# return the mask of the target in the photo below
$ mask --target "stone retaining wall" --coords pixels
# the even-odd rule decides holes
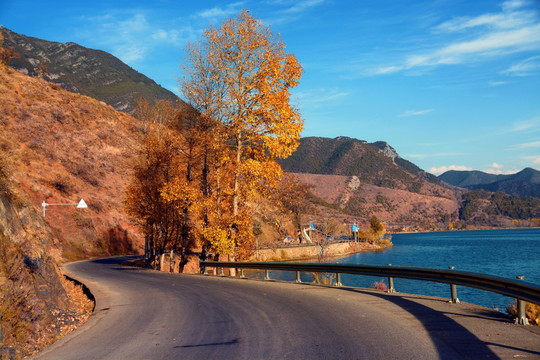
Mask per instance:
[[[320,245],[308,245],[310,246],[288,247],[265,249],[259,249],[250,259],[250,261],[274,261],[295,260],[316,259],[321,249]],[[385,248],[389,246],[383,246],[376,244],[370,244],[366,242],[350,243],[339,243],[327,245],[324,250],[325,257],[332,257],[348,255],[362,251],[376,250]]]

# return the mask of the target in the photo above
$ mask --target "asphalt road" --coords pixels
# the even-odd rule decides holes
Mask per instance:
[[[448,304],[445,300],[415,296],[391,295],[365,289],[331,288],[312,285],[164,273],[119,265],[126,257],[71,263],[63,268],[67,274],[85,283],[96,297],[96,309],[87,323],[34,357],[39,359],[315,359],[425,359],[540,358],[540,335],[525,327],[512,325],[499,313],[468,304]]]

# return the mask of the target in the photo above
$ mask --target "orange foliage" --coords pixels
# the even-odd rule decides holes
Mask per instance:
[[[229,254],[232,248],[237,247],[240,255],[245,253],[253,241],[252,222],[247,205],[248,201],[260,195],[266,195],[268,188],[277,185],[282,175],[281,167],[274,161],[274,157],[287,157],[296,149],[303,123],[297,110],[290,102],[290,88],[298,85],[303,70],[294,55],[285,53],[285,44],[259,21],[243,10],[237,17],[227,20],[219,28],[209,27],[198,42],[189,44],[186,50],[185,76],[180,82],[183,93],[193,107],[200,112],[202,118],[213,119],[212,136],[218,156],[214,163],[213,192],[206,195],[213,198],[213,206],[205,209],[206,219],[203,233],[214,248]],[[222,225],[216,228],[216,224],[210,222],[211,218],[219,218]],[[232,243],[225,245],[226,240]]]

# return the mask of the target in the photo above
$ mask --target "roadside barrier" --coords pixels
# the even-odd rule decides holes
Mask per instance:
[[[456,271],[452,266],[448,270],[397,266],[355,265],[320,263],[294,263],[272,262],[228,262],[204,261],[200,263],[203,274],[208,275],[207,267],[219,269],[220,276],[224,276],[223,268],[232,268],[240,270],[240,277],[245,278],[243,269],[265,270],[265,280],[270,280],[269,271],[276,270],[296,272],[296,282],[300,283],[300,272],[330,273],[336,274],[336,281],[335,286],[342,286],[341,279],[341,274],[348,274],[387,277],[389,283],[388,292],[395,292],[394,285],[394,278],[401,278],[450,284],[451,296],[451,303],[459,303],[456,285],[464,286],[489,291],[516,298],[518,311],[516,324],[528,325],[528,321],[525,313],[526,301],[540,305],[540,288],[536,284],[525,282],[522,276],[518,276],[516,280],[470,272]]]

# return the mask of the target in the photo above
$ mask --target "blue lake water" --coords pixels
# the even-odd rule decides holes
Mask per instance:
[[[445,269],[453,265],[456,270],[479,273],[514,279],[519,275],[525,276],[525,281],[534,283],[540,286],[540,229],[514,229],[508,230],[457,231],[449,232],[392,234],[393,247],[380,252],[364,252],[331,261],[336,263],[406,266]],[[505,312],[505,308],[513,299],[497,294],[472,288],[457,286],[459,301],[474,303]],[[450,285],[445,284],[396,278],[393,283],[398,292],[436,296],[450,298]],[[387,279],[363,276],[358,276],[343,274],[342,283],[347,286],[371,287],[374,282],[383,280],[387,284]],[[295,275],[275,272],[271,277],[293,280]],[[310,281],[310,274],[303,274],[302,281]]]

